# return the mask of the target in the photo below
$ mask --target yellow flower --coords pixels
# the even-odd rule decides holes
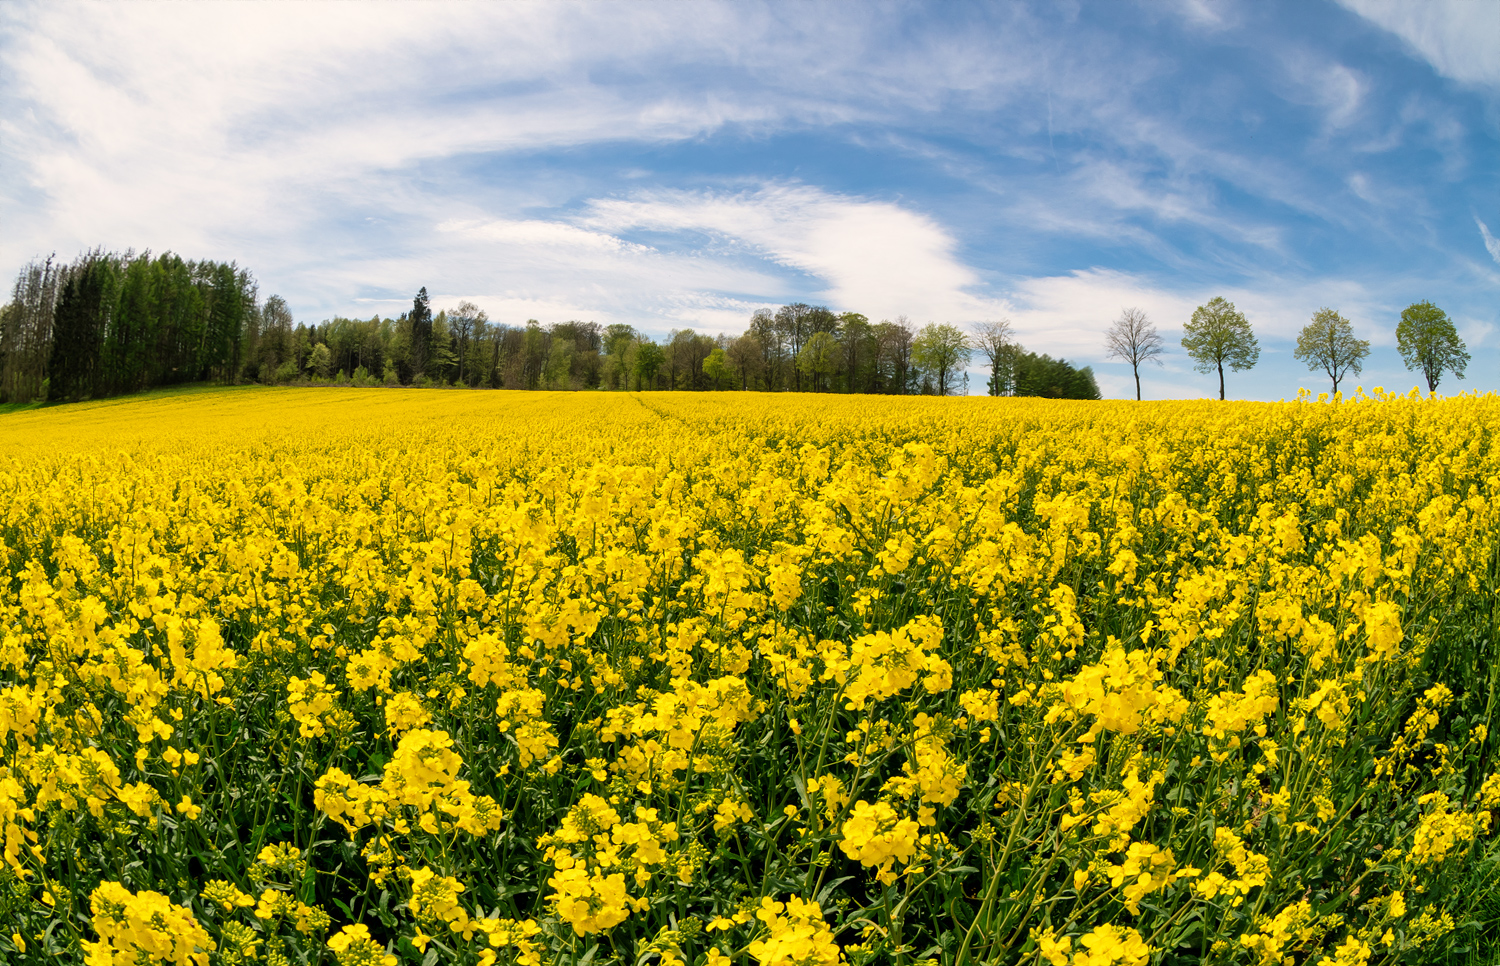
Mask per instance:
[[[371,937],[368,927],[363,924],[345,925],[337,934],[327,940],[327,946],[334,952],[340,966],[395,966],[398,962],[397,957],[388,953]]]
[[[793,896],[783,903],[764,897],[754,916],[762,922],[763,931],[760,937],[750,943],[747,950],[760,966],[834,966],[842,961],[841,952],[825,922],[819,905]]]
[[[571,925],[577,936],[610,929],[627,919],[634,903],[626,891],[624,874],[616,873],[607,876],[591,875],[584,869],[576,867],[555,872],[547,883],[556,891],[547,898],[554,902],[558,915]]]
[[[231,883],[224,880],[215,880],[206,884],[202,891],[203,898],[216,904],[222,911],[231,912],[238,908],[249,908],[256,904],[254,899],[240,890]]]
[[[132,963],[138,960],[207,966],[210,954],[217,948],[215,942],[185,907],[172,903],[165,895],[152,891],[131,892],[117,882],[106,881],[98,886],[90,896],[93,928],[101,938],[96,942],[83,942],[91,963]]]
[[[920,828],[917,822],[899,816],[889,804],[881,801],[873,805],[862,800],[856,802],[850,817],[841,828],[840,849],[850,858],[860,862],[863,866],[877,868],[880,880],[887,884],[894,881],[893,864],[909,862],[915,853]]]

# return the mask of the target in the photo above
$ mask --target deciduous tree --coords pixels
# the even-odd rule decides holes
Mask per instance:
[[[1334,310],[1325,307],[1318,310],[1307,325],[1300,331],[1294,357],[1305,362],[1311,371],[1323,370],[1332,380],[1332,392],[1337,394],[1339,383],[1345,374],[1358,375],[1362,370],[1362,360],[1368,355],[1370,343],[1355,336],[1350,322]]]
[[[752,332],[747,332],[730,342],[726,350],[727,361],[739,374],[741,381],[741,390],[747,390],[752,375],[758,373],[764,364],[764,350],[759,341]]]
[[[1132,307],[1123,309],[1119,318],[1115,320],[1106,332],[1105,345],[1108,357],[1120,359],[1131,364],[1135,381],[1137,401],[1141,400],[1141,389],[1139,371],[1140,365],[1149,361],[1161,366],[1160,356],[1164,350],[1164,342],[1144,311]]]
[[[867,381],[864,374],[868,368],[869,346],[873,339],[872,329],[866,316],[856,312],[847,312],[839,314],[837,335],[842,352],[841,366],[845,375],[845,389],[850,392],[863,391]]]
[[[665,355],[661,347],[650,339],[642,338],[634,342],[633,349],[632,369],[637,379],[637,388],[654,388],[654,382],[657,374],[665,360]]]
[[[1015,341],[1013,328],[1008,318],[995,321],[986,321],[974,324],[974,346],[984,354],[990,366],[991,374],[987,384],[987,393],[993,396],[1004,395],[1011,381],[1007,370],[1014,354]]]
[[[912,352],[916,334],[907,317],[901,314],[895,321],[884,321],[875,327],[876,347],[882,361],[876,370],[883,385],[878,391],[905,395],[911,382]]]
[[[1403,312],[1396,331],[1399,350],[1408,369],[1420,370],[1426,379],[1429,393],[1434,392],[1444,371],[1451,371],[1459,379],[1464,379],[1466,366],[1470,358],[1465,346],[1445,312],[1429,301],[1409,305]]]
[[[730,370],[726,360],[726,353],[723,347],[714,347],[702,362],[702,370],[713,382],[715,390],[719,389],[721,380]]]
[[[1198,307],[1186,326],[1182,345],[1195,362],[1197,371],[1205,373],[1219,372],[1219,399],[1225,399],[1224,366],[1236,370],[1248,370],[1257,364],[1260,350],[1257,341],[1245,316],[1236,310],[1234,304],[1221,297],[1215,297],[1206,304]]]
[[[836,369],[838,361],[839,347],[837,340],[828,331],[818,331],[811,334],[796,360],[799,372],[808,376],[812,391],[818,391],[820,379],[826,383],[828,378]]]
[[[785,336],[776,315],[767,309],[760,309],[753,313],[747,334],[756,340],[761,347],[762,354],[766,368],[766,388],[774,392],[782,382],[782,371],[786,347]]]
[[[912,346],[912,358],[917,365],[931,374],[936,379],[936,391],[938,395],[946,395],[955,387],[955,376],[969,365],[972,351],[968,338],[962,331],[949,324],[928,323],[921,331]]]
[[[471,301],[463,300],[452,312],[448,313],[447,318],[450,334],[456,344],[459,382],[466,383],[466,360],[468,355],[470,342],[476,328],[482,328],[488,321],[487,313]]]

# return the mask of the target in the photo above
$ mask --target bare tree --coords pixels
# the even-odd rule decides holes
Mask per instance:
[[[878,371],[890,377],[883,391],[896,394],[906,394],[911,376],[911,352],[916,333],[906,315],[899,315],[894,322],[883,321],[875,327],[878,350],[884,362]]]
[[[778,387],[778,382],[786,347],[783,334],[775,316],[769,309],[759,309],[753,313],[747,334],[756,340],[760,345],[767,369],[766,382],[766,390],[775,391]]]
[[[991,376],[988,387],[988,394],[996,396],[1008,394],[1002,391],[1010,384],[1007,371],[1012,354],[1011,349],[1015,344],[1013,327],[1007,318],[996,321],[986,321],[977,323],[973,326],[975,334],[972,344],[986,356],[991,369]]]
[[[1162,366],[1159,357],[1164,350],[1164,342],[1144,312],[1134,307],[1123,309],[1121,315],[1107,330],[1105,342],[1109,357],[1119,358],[1131,364],[1134,373],[1138,402],[1141,398],[1139,366],[1148,360]]]

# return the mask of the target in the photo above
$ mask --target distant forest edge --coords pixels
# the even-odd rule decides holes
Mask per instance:
[[[533,319],[520,326],[495,323],[471,301],[433,314],[425,286],[398,318],[334,319],[311,325],[295,323],[284,299],[274,295],[261,302],[253,275],[236,264],[94,250],[65,265],[49,259],[25,266],[0,314],[0,404],[100,398],[188,382],[474,387],[572,390],[719,389],[899,394],[967,394],[969,366],[976,351],[985,357],[988,394],[1083,399],[1101,398],[1091,369],[1023,350],[1003,323],[980,327],[974,335],[940,322],[917,328],[904,317],[872,324],[865,315],[798,303],[755,312],[744,334],[711,336],[688,329],[674,330],[660,343],[628,325],[572,321],[543,325]]]

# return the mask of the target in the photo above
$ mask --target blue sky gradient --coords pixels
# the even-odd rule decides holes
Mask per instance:
[[[1195,373],[1177,341],[1193,307],[1218,294],[1234,300],[1262,338],[1260,366],[1228,378],[1232,397],[1274,399],[1327,386],[1291,356],[1297,330],[1325,304],[1345,314],[1374,349],[1357,384],[1403,390],[1418,382],[1395,353],[1394,323],[1405,304],[1431,299],[1452,315],[1473,356],[1466,381],[1444,380],[1442,392],[1500,389],[1500,4],[1487,1],[1313,3],[1204,2],[1167,3],[721,4],[0,5],[0,269],[12,274],[31,258],[103,245],[240,261],[303,320],[400,313],[424,284],[439,308],[469,297],[499,320],[627,322],[658,336],[678,327],[738,333],[756,308],[799,300],[919,323],[1010,318],[1026,347],[1094,366],[1107,396],[1133,393],[1128,367],[1105,359],[1101,333],[1125,305],[1145,309],[1170,345],[1162,367],[1142,372],[1148,397],[1214,395],[1217,378]]]

